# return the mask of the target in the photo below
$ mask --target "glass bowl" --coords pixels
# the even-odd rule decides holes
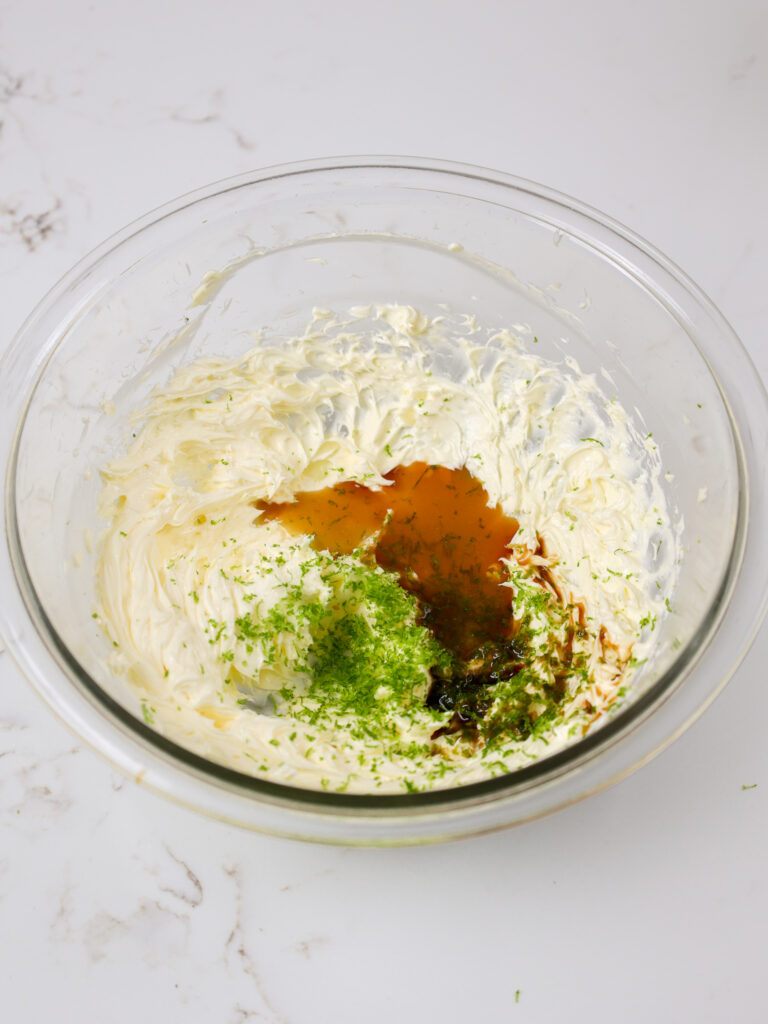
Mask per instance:
[[[443,162],[381,158],[352,158],[267,169],[213,185],[173,202],[125,229],[81,262],[57,285],[25,323],[3,360],[0,382],[7,546],[2,548],[0,631],[13,658],[47,703],[79,736],[129,775],[166,796],[222,820],[280,835],[331,842],[396,844],[440,840],[492,830],[540,816],[606,786],[646,761],[680,733],[718,693],[744,655],[765,612],[768,563],[766,492],[768,401],[757,373],[730,327],[701,291],[661,254],[612,220],[563,195],[505,174]],[[672,613],[660,624],[655,656],[636,677],[632,698],[604,725],[560,752],[506,776],[453,789],[381,797],[303,790],[255,778],[205,760],[158,734],[142,720],[138,698],[104,668],[106,640],[92,621],[99,470],[126,441],[126,418],[178,367],[205,353],[233,358],[252,344],[251,332],[263,326],[279,334],[303,328],[315,305],[339,309],[393,301],[435,316],[444,304],[489,326],[532,325],[546,359],[575,358],[585,372],[608,371],[616,396],[653,434],[666,469],[667,499],[686,521]]]

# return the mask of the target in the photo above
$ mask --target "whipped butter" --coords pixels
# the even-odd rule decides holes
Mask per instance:
[[[166,736],[201,755],[249,774],[296,786],[355,792],[392,792],[461,785],[519,768],[576,740],[618,706],[631,686],[633,668],[651,652],[654,624],[664,614],[674,581],[676,543],[662,490],[660,454],[621,407],[569,358],[559,365],[537,356],[534,343],[509,330],[486,331],[473,318],[429,317],[408,306],[356,307],[343,317],[319,308],[301,337],[259,343],[235,361],[205,357],[179,370],[136,417],[133,443],[105,469],[100,512],[109,523],[98,546],[96,616],[113,645],[110,666],[140,694],[145,720]],[[451,714],[425,706],[431,688],[427,661],[413,663],[413,700],[396,702],[385,678],[370,691],[380,729],[361,728],[350,703],[319,712],[311,676],[324,657],[333,671],[328,637],[357,614],[380,633],[375,657],[380,661],[390,621],[374,622],[381,607],[360,594],[395,593],[379,568],[363,568],[357,553],[334,556],[315,549],[310,533],[296,533],[258,511],[268,503],[291,503],[297,496],[351,481],[377,492],[391,486],[393,470],[416,463],[470,471],[495,507],[516,521],[499,585],[512,589],[512,608],[527,630],[525,656],[543,681],[541,695],[552,692],[553,648],[575,669],[562,679],[556,708],[537,695],[525,707],[535,727],[519,732],[445,729]],[[400,660],[431,649],[414,606],[403,606],[396,621],[405,623]]]

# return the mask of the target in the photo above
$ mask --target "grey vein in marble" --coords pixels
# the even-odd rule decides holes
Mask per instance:
[[[215,125],[219,126],[229,133],[239,148],[249,152],[254,150],[258,147],[258,143],[251,140],[230,122],[224,111],[227,104],[226,91],[222,89],[217,89],[197,106],[193,103],[172,109],[169,116],[172,121],[188,125]]]
[[[203,888],[199,879],[186,862],[177,856],[164,844],[165,851],[172,860],[184,870],[186,887],[165,885],[160,887],[161,891],[174,896],[191,907],[198,907],[203,902]]]
[[[63,201],[57,197],[50,208],[37,213],[25,212],[21,205],[0,203],[0,234],[14,236],[23,243],[29,252],[34,252],[51,234],[63,232],[66,222],[62,213]]]
[[[142,900],[134,911],[125,918],[119,918],[103,910],[97,911],[84,926],[82,933],[83,944],[93,964],[115,954],[115,948],[125,944],[124,955],[134,956],[137,948],[141,950],[142,960],[150,967],[155,968],[165,964],[172,958],[183,958],[187,952],[190,924],[188,916],[161,905],[155,900]]]
[[[233,881],[235,889],[235,921],[225,944],[226,957],[231,966],[235,966],[252,981],[258,994],[266,1009],[272,1016],[276,1024],[290,1024],[272,1003],[264,988],[263,982],[254,957],[247,947],[247,939],[243,911],[244,895],[240,869],[236,866],[224,867],[225,874]],[[259,1015],[258,1011],[246,1009],[238,1006],[239,1013],[245,1014],[240,1020],[247,1020],[248,1016]]]

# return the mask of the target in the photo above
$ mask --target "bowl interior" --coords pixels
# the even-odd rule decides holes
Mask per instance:
[[[728,405],[696,341],[696,325],[673,292],[654,283],[647,264],[630,259],[607,227],[545,195],[466,174],[415,168],[348,167],[285,173],[232,185],[189,202],[144,225],[84,269],[45,316],[45,348],[34,368],[34,383],[18,436],[11,498],[26,575],[27,600],[43,610],[52,638],[73,656],[72,676],[85,675],[138,718],[137,697],[104,668],[106,642],[93,620],[95,545],[103,524],[96,515],[101,469],[131,436],[130,415],[178,367],[202,355],[235,356],[252,346],[259,328],[267,344],[302,330],[316,305],[342,312],[350,306],[389,302],[411,305],[434,317],[446,310],[475,315],[485,326],[516,327],[549,360],[575,359],[583,371],[598,375],[607,398],[616,397],[659,447],[667,474],[664,484],[673,520],[684,522],[678,582],[670,616],[659,626],[656,656],[636,676],[635,696],[648,692],[664,676],[680,681],[713,634],[734,566],[743,485]]]

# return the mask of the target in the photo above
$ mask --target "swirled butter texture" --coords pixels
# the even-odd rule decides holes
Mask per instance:
[[[236,360],[204,358],[180,369],[137,417],[132,445],[106,468],[101,510],[109,524],[99,543],[97,619],[112,643],[111,665],[140,695],[146,720],[162,733],[200,755],[250,774],[295,786],[357,792],[398,792],[461,785],[519,768],[576,740],[619,705],[631,684],[634,665],[652,650],[653,624],[663,613],[674,582],[676,543],[660,482],[660,455],[623,409],[571,360],[548,362],[512,330],[483,331],[472,318],[429,317],[408,306],[355,307],[342,318],[319,308],[301,337],[260,342]],[[379,491],[392,485],[392,471],[416,463],[469,471],[500,511],[520,524],[509,543],[498,585],[512,589],[510,644],[503,668],[480,678],[475,662],[459,671],[426,627],[417,600],[361,551],[333,555],[259,509],[348,481]]]

